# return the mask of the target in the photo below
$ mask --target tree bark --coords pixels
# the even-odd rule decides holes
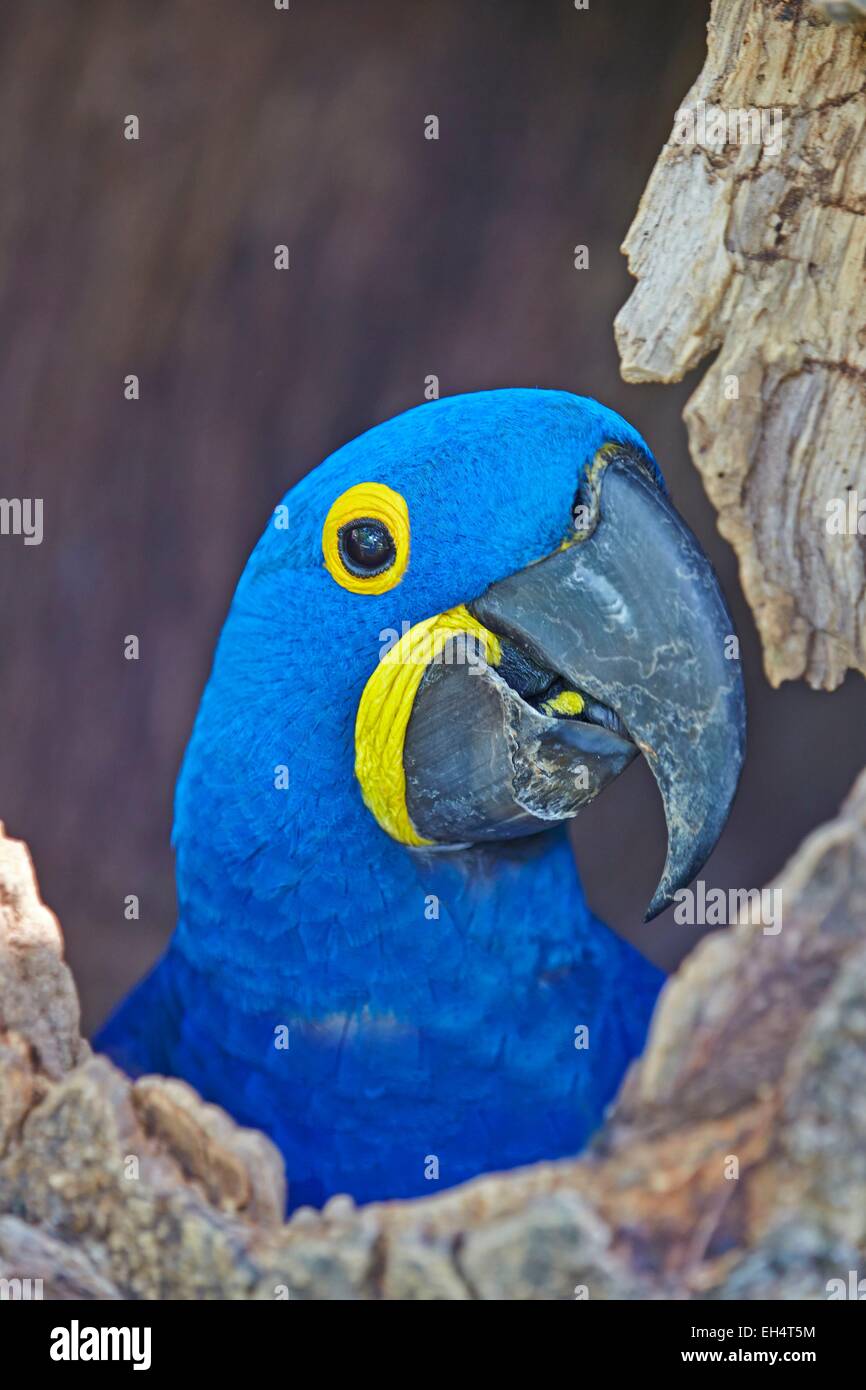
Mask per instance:
[[[80,1039],[75,992],[56,922],[39,899],[25,847],[0,837],[0,1214],[0,1278],[43,1280],[44,1297],[321,1299],[826,1298],[828,1279],[866,1259],[866,774],[836,820],[813,834],[774,886],[772,929],[747,922],[706,939],[663,992],[645,1055],[630,1073],[607,1125],[586,1157],[485,1177],[438,1196],[357,1209],[349,1197],[335,1197],[321,1213],[303,1209],[283,1224],[285,1178],[280,1156],[264,1135],[241,1129],[182,1082],[152,1076],[133,1083]]]
[[[615,322],[623,376],[630,381],[678,381],[713,352],[717,354],[685,408],[691,454],[719,516],[719,529],[738,552],[743,586],[762,638],[767,676],[773,684],[799,677],[829,689],[839,685],[848,666],[866,672],[866,549],[856,526],[840,535],[827,527],[852,495],[866,508],[866,35],[856,26],[831,24],[802,0],[713,0],[706,65],[682,105],[696,116],[692,140],[681,116],[657,162],[623,248],[638,284]],[[778,140],[725,141],[734,112],[764,113],[767,132],[777,118]]]

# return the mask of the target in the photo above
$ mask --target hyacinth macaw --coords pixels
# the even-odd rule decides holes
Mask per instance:
[[[268,1132],[285,1156],[292,1208],[347,1191],[360,1201],[422,1195],[475,1175],[580,1151],[644,1040],[662,976],[596,918],[583,900],[565,824],[641,751],[657,779],[668,823],[668,855],[648,917],[660,911],[704,863],[727,818],[744,755],[744,707],[741,671],[725,646],[733,626],[711,567],[671,504],[649,448],[626,420],[592,400],[557,391],[508,389],[427,402],[347,443],[293,488],[275,510],[238,583],[178,781],[174,829],[180,921],[166,954],[106,1025],[96,1043],[130,1071],[179,1075],[242,1122]]]

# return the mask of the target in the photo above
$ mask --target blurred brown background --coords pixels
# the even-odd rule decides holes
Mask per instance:
[[[701,64],[707,7],[698,0],[597,0],[579,13],[569,0],[441,0],[428,4],[294,0],[287,14],[266,1],[69,0],[61,7],[25,0],[2,14],[0,255],[2,495],[44,498],[45,540],[39,547],[0,537],[0,812],[11,833],[29,840],[46,900],[60,915],[91,1027],[158,953],[174,925],[170,830],[173,783],[221,622],[246,556],[285,487],[349,437],[422,399],[425,376],[438,374],[443,394],[506,385],[549,385],[595,395],[628,415],[654,445],[678,504],[716,561],[740,628],[751,698],[750,760],[729,830],[703,875],[709,885],[759,887],[807,832],[834,809],[866,757],[863,689],[854,679],[832,697],[797,687],[769,690],[732,562],[688,458],[680,412],[687,388],[627,388],[619,379],[611,323],[631,284],[618,248],[678,103]],[[578,858],[593,906],[658,960],[670,965],[694,943],[697,929],[639,925],[664,852],[663,816],[647,771],[634,767],[575,827]],[[140,894],[142,921],[124,922],[123,897]],[[292,270],[274,272],[274,244],[290,245]],[[133,112],[142,124],[138,143],[123,139],[123,117]],[[141,661],[123,660],[125,634],[140,635]],[[572,247],[590,245],[590,270],[573,270]],[[124,401],[123,378],[141,376],[141,401]],[[440,116],[440,141],[423,139],[425,115]]]

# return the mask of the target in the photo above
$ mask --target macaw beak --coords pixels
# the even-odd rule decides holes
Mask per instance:
[[[668,831],[667,858],[646,919],[656,916],[699,871],[720,838],[737,787],[745,752],[745,694],[732,621],[712,566],[648,469],[632,451],[610,446],[597,457],[584,488],[587,522],[564,548],[495,584],[468,606],[473,619],[498,639],[498,663],[431,664],[415,696],[403,746],[407,810],[419,837],[439,844],[499,839],[533,833],[574,814],[617,776],[639,751],[647,759],[661,793]]]

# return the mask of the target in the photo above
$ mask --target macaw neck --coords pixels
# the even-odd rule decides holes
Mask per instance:
[[[246,844],[235,852],[238,837],[221,835],[211,822],[201,842],[177,839],[181,918],[173,945],[212,984],[250,1011],[286,1008],[306,1018],[329,1017],[366,1008],[379,1015],[436,1010],[461,980],[471,985],[474,971],[488,979],[491,968],[519,984],[522,976],[538,977],[564,969],[579,957],[594,923],[582,896],[565,830],[562,826],[527,840],[460,850],[408,850],[389,839],[361,807],[361,816],[348,815],[346,824],[327,836],[312,817],[282,841]]]

